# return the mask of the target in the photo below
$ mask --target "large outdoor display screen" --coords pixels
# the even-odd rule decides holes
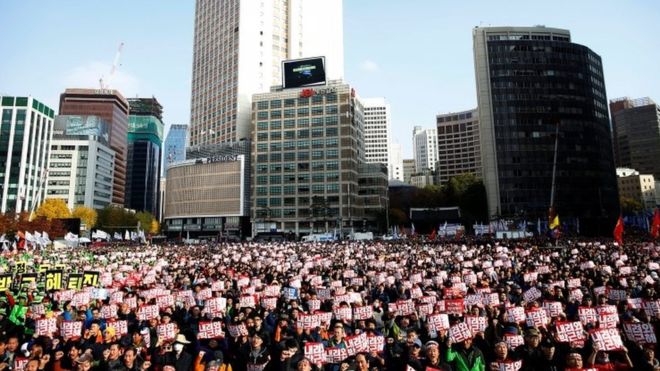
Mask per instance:
[[[326,83],[325,62],[324,57],[317,57],[313,58],[308,58],[304,59],[283,61],[282,72],[283,70],[283,88],[292,88],[319,85],[323,85]]]

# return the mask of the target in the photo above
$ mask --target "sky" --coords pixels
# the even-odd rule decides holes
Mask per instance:
[[[360,97],[385,97],[392,107],[392,138],[402,145],[404,158],[412,158],[412,126],[435,127],[435,115],[476,108],[476,98],[472,46],[472,29],[476,26],[543,26],[570,29],[573,42],[588,46],[602,57],[608,98],[648,96],[660,102],[660,2],[655,0],[614,1],[610,0],[497,1],[487,0],[448,1],[444,0],[344,0],[345,80],[354,86]],[[110,83],[127,97],[155,97],[163,104],[165,125],[189,123],[194,9],[194,0],[69,0],[65,1],[1,0],[0,8],[0,95],[33,96],[57,111],[59,95],[67,87],[99,87],[99,77],[107,78],[120,42],[124,43],[119,66]]]

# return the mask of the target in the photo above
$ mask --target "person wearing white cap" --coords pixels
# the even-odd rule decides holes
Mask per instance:
[[[448,371],[452,369],[446,364],[442,361],[441,357],[440,346],[437,341],[432,340],[427,342],[424,346],[426,357],[422,362],[422,369],[434,369],[444,371]]]
[[[167,365],[174,366],[177,371],[181,370],[184,371],[191,371],[194,363],[194,358],[189,352],[185,351],[185,346],[191,344],[183,334],[178,334],[176,337],[172,347],[173,350],[165,354],[164,364]]]

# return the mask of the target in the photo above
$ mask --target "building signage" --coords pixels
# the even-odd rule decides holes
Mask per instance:
[[[300,97],[303,98],[307,98],[311,97],[315,95],[324,95],[333,94],[337,93],[337,88],[335,87],[328,87],[326,88],[313,89],[311,88],[302,89],[300,93]]]

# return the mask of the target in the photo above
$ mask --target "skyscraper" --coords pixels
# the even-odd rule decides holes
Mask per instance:
[[[81,116],[92,115],[99,117],[108,123],[109,146],[115,152],[114,175],[112,191],[112,203],[124,205],[126,181],[128,123],[129,105],[127,100],[116,90],[74,89],[66,89],[64,93],[60,95],[59,115],[77,115]]]
[[[621,98],[610,101],[610,109],[612,116],[612,124],[614,135],[614,147],[617,167],[624,167],[633,168],[642,174],[652,174],[656,180],[660,178],[660,107],[649,98],[632,99],[626,98]]]
[[[34,211],[44,199],[46,187],[47,169],[50,156],[50,143],[52,136],[54,111],[42,103],[31,97],[0,96],[0,104],[2,119],[0,123],[0,212],[15,211],[15,212]]]
[[[447,182],[451,177],[463,174],[473,174],[479,177],[481,176],[481,156],[479,144],[479,132],[478,111],[476,109],[467,111],[437,115],[436,117],[438,140],[438,160],[437,171],[440,184]]]
[[[157,216],[159,208],[158,204],[159,199],[161,152],[163,133],[163,124],[160,119],[162,108],[155,98],[137,98],[129,100],[130,108],[128,139],[128,151],[126,193],[125,206],[138,211],[147,211]]]
[[[415,163],[415,171],[418,173],[432,172],[436,170],[436,163],[438,159],[438,153],[437,128],[424,129],[420,126],[415,126],[413,132],[413,147]]]
[[[362,100],[364,108],[364,115],[365,157],[367,163],[380,163],[386,165],[389,171],[390,159],[390,105],[386,102],[384,98],[366,98]]]
[[[286,59],[316,56],[325,56],[327,75],[329,79],[343,78],[343,47],[342,0],[261,0],[257,1],[235,0],[220,1],[212,0],[197,0],[194,37],[190,140],[192,146],[234,141],[250,137],[251,109],[252,94],[268,92],[271,86],[281,85],[281,62]]]
[[[490,215],[506,217],[522,215],[529,219],[546,218],[551,199],[556,132],[559,132],[556,168],[556,190],[553,202],[563,220],[579,218],[584,233],[602,233],[595,228],[611,226],[606,221],[618,215],[617,185],[613,158],[605,88],[601,58],[587,47],[571,42],[570,31],[539,26],[535,27],[477,27],[473,30],[474,52],[484,184],[486,188]]]
[[[166,177],[167,171],[167,167],[173,163],[182,161],[186,159],[186,146],[188,131],[188,125],[171,125],[164,143],[163,154],[163,164],[161,174]]]

